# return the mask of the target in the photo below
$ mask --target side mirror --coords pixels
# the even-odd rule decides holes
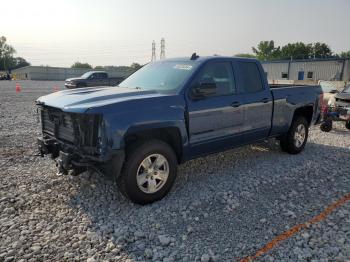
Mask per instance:
[[[208,96],[210,96],[216,94],[216,91],[217,87],[215,81],[211,78],[205,78],[200,82],[198,86],[195,86],[192,90],[192,92],[193,98],[198,99],[204,98]]]

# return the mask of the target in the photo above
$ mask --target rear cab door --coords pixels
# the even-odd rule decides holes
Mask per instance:
[[[89,77],[88,86],[101,86],[108,85],[108,77],[107,73],[99,72],[95,72]]]
[[[101,79],[100,83],[101,81],[100,85],[104,85],[108,86],[110,83],[108,76],[109,75],[105,72],[98,73],[100,74],[100,81]]]
[[[232,63],[237,77],[237,95],[244,113],[244,123],[241,130],[245,134],[242,138],[245,144],[256,140],[260,140],[268,137],[271,128],[273,109],[273,98],[266,79],[265,74],[259,62],[255,60],[243,59],[234,59]]]

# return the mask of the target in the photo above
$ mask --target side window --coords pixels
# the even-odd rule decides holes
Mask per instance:
[[[107,73],[100,73],[100,77],[101,79],[105,79],[108,78],[107,75]]]
[[[192,86],[199,86],[203,81],[207,81],[210,79],[215,82],[216,86],[216,93],[210,96],[220,96],[234,94],[236,90],[235,83],[233,75],[231,63],[229,62],[211,62],[203,67],[197,78]]]
[[[240,80],[240,92],[243,93],[251,93],[258,92],[263,90],[263,87],[259,70],[256,64],[252,62],[239,62],[237,63],[238,67],[238,73]]]

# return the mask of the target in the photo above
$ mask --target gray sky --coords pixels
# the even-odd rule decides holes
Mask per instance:
[[[244,52],[251,52],[251,47],[256,45],[260,40],[274,40],[277,45],[298,41],[309,42],[321,41],[329,44],[334,52],[350,50],[350,0],[187,0],[61,0],[57,1],[43,0],[20,0],[14,1],[0,0],[0,35],[4,35],[17,51],[17,56],[22,56],[35,65],[69,66],[76,61],[87,62],[93,65],[129,65],[133,62],[146,63],[151,59],[151,44],[154,39],[157,43],[157,57],[160,52],[160,40],[163,36],[166,41],[166,57],[189,56],[195,51],[200,55],[232,55]]]

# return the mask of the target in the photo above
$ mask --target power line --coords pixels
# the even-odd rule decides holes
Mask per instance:
[[[152,56],[151,61],[155,61],[156,59],[156,44],[154,40],[152,43]]]
[[[163,59],[165,59],[165,40],[163,37],[161,40],[161,48],[160,57],[161,61]]]

